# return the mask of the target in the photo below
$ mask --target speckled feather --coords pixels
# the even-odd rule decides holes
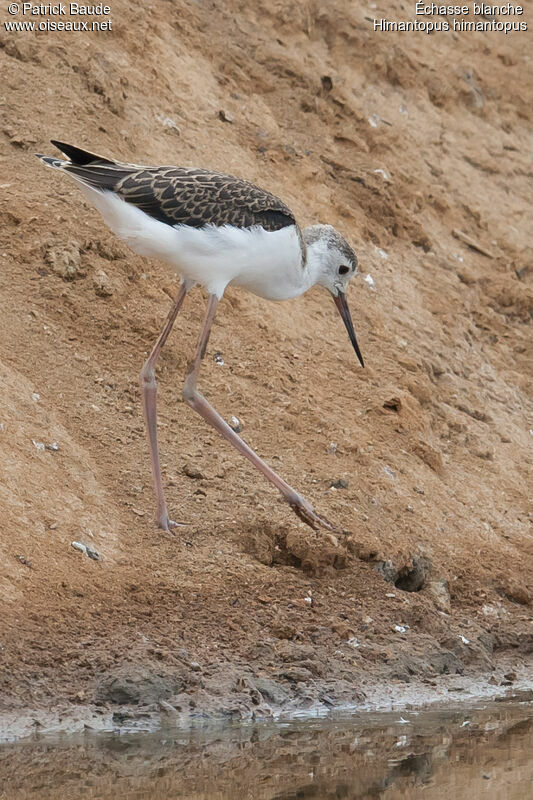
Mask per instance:
[[[70,162],[60,162],[60,168],[95,189],[112,191],[127,202],[134,205],[155,219],[172,226],[181,224],[196,228],[211,224],[218,226],[229,225],[244,228],[260,225],[267,231],[276,231],[288,226],[296,225],[294,216],[290,210],[279,198],[249,182],[232,176],[204,169],[168,166],[150,167],[122,163],[55,141],[55,145],[70,158]]]

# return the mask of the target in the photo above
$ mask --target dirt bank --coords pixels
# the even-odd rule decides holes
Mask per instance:
[[[367,19],[376,13],[346,0],[330,3],[136,2],[112,4],[113,31],[104,33],[0,34],[1,93],[0,294],[2,312],[1,381],[0,702],[5,712],[76,704],[119,711],[123,705],[217,709],[231,716],[282,707],[359,701],[373,682],[434,681],[439,674],[485,675],[500,684],[531,663],[533,542],[527,492],[531,485],[531,229],[532,75],[527,54],[531,34],[376,34]],[[178,283],[164,266],[138,257],[115,239],[71,182],[40,167],[32,152],[51,152],[50,136],[78,143],[127,161],[205,165],[252,179],[283,197],[303,224],[327,220],[344,233],[359,254],[361,275],[350,288],[350,302],[367,368],[359,368],[332,302],[318,289],[291,303],[275,304],[229,290],[217,317],[200,382],[203,391],[227,419],[238,416],[245,440],[346,533],[335,538],[302,525],[266,482],[181,402],[181,383],[206,303],[199,290],[188,300],[160,363],[160,438],[170,511],[189,525],[171,539],[152,525],[153,497],[137,387],[137,374],[162,324]],[[92,547],[101,555],[98,561],[71,547],[73,540]],[[400,3],[393,2],[386,13],[401,19]]]

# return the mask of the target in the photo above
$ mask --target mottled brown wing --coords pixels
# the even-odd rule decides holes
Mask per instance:
[[[240,227],[263,226],[266,230],[273,231],[295,224],[294,216],[287,206],[275,196],[246,181],[222,174],[194,168],[162,167],[143,169],[120,179],[114,189],[124,200],[135,205],[154,218],[171,225],[182,224],[194,227],[201,227],[209,223],[219,226],[228,224]]]
[[[69,156],[70,161],[53,163],[93,188],[114,191],[127,202],[136,206],[156,219],[170,225],[184,224],[193,227],[201,227],[210,223],[219,226],[228,224],[240,227],[263,226],[266,230],[273,231],[296,224],[292,212],[279,198],[246,181],[227,175],[207,170],[181,167],[143,167],[114,161],[65,144],[53,141],[55,145]]]

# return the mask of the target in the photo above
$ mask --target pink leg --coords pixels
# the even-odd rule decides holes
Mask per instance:
[[[171,330],[188,290],[183,282],[166,320],[164,327],[140,373],[139,378],[146,429],[150,452],[153,477],[157,503],[157,523],[159,527],[168,532],[180,523],[173,522],[169,517],[163,489],[157,439],[157,385],[155,377],[155,367],[161,350]]]
[[[311,505],[288,484],[261,459],[232,429],[197,390],[197,382],[201,361],[204,356],[218,303],[217,295],[210,295],[208,308],[203,329],[199,340],[195,357],[191,364],[184,384],[183,395],[184,400],[192,409],[198,413],[225,438],[261,472],[282,494],[291,507],[300,518],[314,529],[322,526],[330,530],[335,530],[333,526],[326,520],[318,516]]]

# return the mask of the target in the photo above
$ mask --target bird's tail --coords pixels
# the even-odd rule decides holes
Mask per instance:
[[[106,190],[113,190],[118,180],[134,169],[133,165],[128,165],[59,141],[51,140],[51,143],[64,153],[68,157],[68,161],[57,157],[39,154],[35,154],[46,166],[66,172],[82,184],[101,191]]]
[[[40,159],[43,164],[52,168],[59,169],[64,169],[70,162],[54,157],[35,153],[36,157]]]
[[[111,165],[116,165],[115,161],[106,158],[102,156],[56,140],[50,142],[68,157],[69,161],[65,161],[53,157],[36,154],[46,165],[60,169],[62,165],[69,164],[80,166],[85,166],[97,164],[100,165],[106,164]]]

